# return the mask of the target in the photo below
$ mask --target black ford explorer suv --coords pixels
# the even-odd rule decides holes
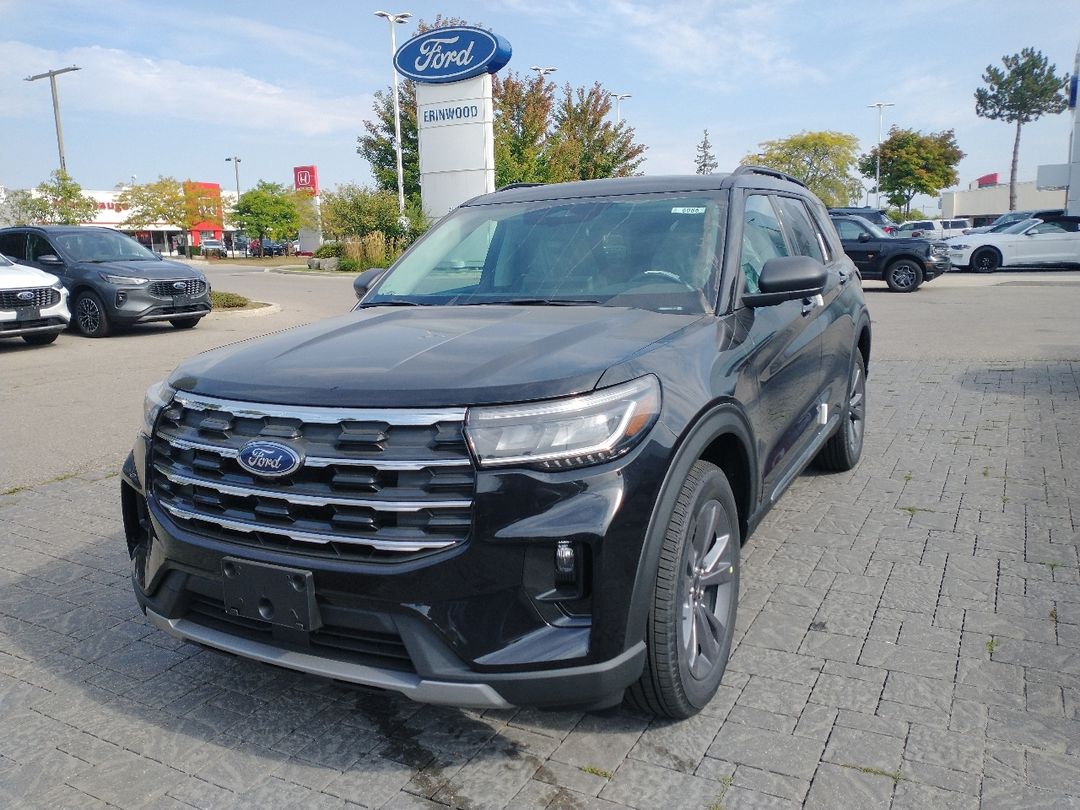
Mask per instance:
[[[799,473],[814,459],[827,469],[848,470],[858,462],[863,442],[870,322],[858,279],[820,202],[799,183],[770,170],[743,167],[728,175],[630,178],[508,189],[473,199],[444,218],[376,282],[371,271],[357,279],[361,299],[350,314],[198,355],[147,392],[144,429],[122,471],[122,506],[135,593],[151,622],[176,636],[280,666],[400,692],[419,701],[477,707],[615,705],[625,694],[642,710],[674,717],[691,716],[714,696],[731,648],[740,576],[740,546]]]
[[[853,261],[863,279],[885,280],[890,289],[896,292],[914,292],[923,284],[947,272],[952,267],[945,242],[916,238],[892,236],[873,223],[859,216],[833,214],[832,219],[839,234],[844,251]]]
[[[116,328],[147,322],[168,321],[177,329],[193,328],[211,309],[210,289],[204,274],[182,263],[165,260],[126,235],[108,228],[72,226],[36,226],[0,229],[0,252],[22,262],[58,276],[70,295],[72,320],[80,333],[88,337],[105,337]]]

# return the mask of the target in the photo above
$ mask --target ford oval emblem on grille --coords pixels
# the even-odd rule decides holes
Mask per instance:
[[[184,290],[186,287],[186,282],[182,281],[177,281],[172,284],[174,289],[179,290]]]
[[[302,466],[303,460],[299,453],[286,445],[270,441],[257,440],[246,443],[240,450],[237,456],[237,460],[241,467],[255,475],[265,478],[277,478],[286,476],[295,472]]]
[[[16,293],[16,299],[24,301],[29,301],[34,300],[35,296],[34,292],[30,290],[26,290]]]

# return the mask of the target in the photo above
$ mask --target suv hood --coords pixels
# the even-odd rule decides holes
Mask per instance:
[[[262,403],[350,407],[443,407],[537,400],[592,390],[604,371],[703,317],[609,307],[497,306],[371,307],[332,319],[204,353],[179,366],[168,381],[174,388],[209,396]]]
[[[116,261],[94,262],[79,262],[77,266],[82,270],[103,272],[118,275],[145,278],[153,280],[188,278],[201,278],[202,274],[185,264],[168,260],[154,261]]]
[[[6,290],[21,289],[37,287],[47,287],[56,284],[59,280],[56,276],[29,266],[16,263],[10,266],[6,265],[0,265],[0,289]]]

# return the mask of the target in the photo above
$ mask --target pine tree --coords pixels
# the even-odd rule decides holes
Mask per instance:
[[[710,174],[718,167],[718,163],[714,155],[711,150],[712,146],[708,138],[708,132],[705,128],[702,142],[697,145],[697,154],[695,159],[696,173],[703,175]]]

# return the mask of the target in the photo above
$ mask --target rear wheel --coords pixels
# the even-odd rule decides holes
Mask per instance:
[[[81,334],[88,337],[97,338],[107,336],[111,329],[105,310],[100,298],[94,293],[90,291],[81,292],[74,303],[76,327]]]
[[[975,272],[986,273],[991,273],[997,270],[1001,262],[1001,256],[994,248],[982,248],[974,253],[971,260],[971,267]]]
[[[201,317],[193,317],[189,318],[182,318],[170,319],[170,323],[174,328],[181,329],[190,329],[196,326],[201,319]]]
[[[698,461],[693,465],[681,489],[669,521],[658,564],[646,634],[647,660],[641,679],[629,689],[628,699],[635,707],[646,712],[674,718],[686,718],[696,713],[712,699],[724,673],[731,646],[737,610],[741,539],[737,509],[732,491],[724,472],[710,462]]]
[[[860,459],[865,431],[866,406],[865,363],[861,352],[856,349],[849,378],[848,393],[840,425],[815,458],[815,464],[820,468],[833,471],[847,471],[853,469]]]
[[[891,290],[895,292],[913,292],[923,283],[923,271],[914,261],[907,259],[898,259],[889,265],[885,272],[884,279]]]
[[[55,332],[50,334],[32,334],[22,336],[24,341],[31,345],[47,345],[52,343],[58,338],[58,333]]]

